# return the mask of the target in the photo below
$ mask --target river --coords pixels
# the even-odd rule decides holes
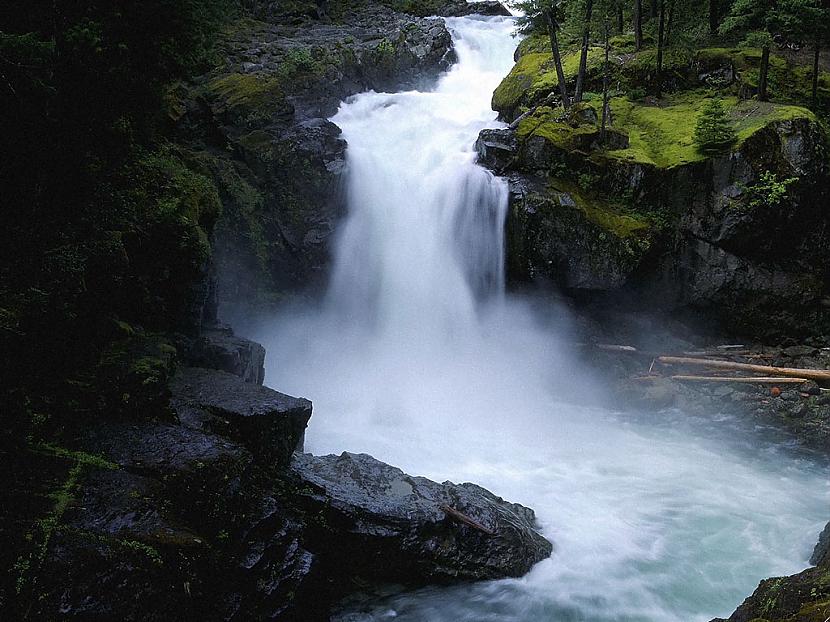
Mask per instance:
[[[447,18],[460,60],[430,92],[364,93],[344,102],[333,119],[347,140],[348,217],[339,231],[330,289],[322,306],[287,310],[255,336],[268,347],[267,385],[311,399],[315,403],[305,449],[314,453],[365,452],[414,474],[442,481],[473,481],[510,500],[535,508],[541,530],[554,544],[554,555],[520,579],[402,593],[358,605],[340,615],[341,620],[520,622],[553,621],[700,621],[729,614],[762,578],[802,570],[830,508],[830,488],[824,471],[761,440],[727,416],[692,417],[673,411],[639,417],[585,405],[603,385],[568,352],[569,319],[566,311],[549,305],[541,314],[526,302],[505,293],[503,224],[507,201],[506,185],[476,165],[472,146],[480,129],[500,126],[490,108],[491,93],[511,67],[516,42],[511,18]]]

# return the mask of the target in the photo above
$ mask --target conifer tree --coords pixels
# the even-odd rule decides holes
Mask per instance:
[[[693,137],[699,151],[706,153],[717,153],[727,150],[737,139],[737,135],[730,121],[721,99],[717,97],[710,100],[704,107],[698,119]]]

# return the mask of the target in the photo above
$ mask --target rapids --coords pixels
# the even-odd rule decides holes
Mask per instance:
[[[332,120],[342,128],[347,144],[348,217],[340,230],[331,282],[324,305],[286,310],[254,335],[269,349],[267,385],[312,399],[314,406],[305,448],[314,453],[367,452],[410,473],[440,480],[473,481],[506,498],[535,508],[542,532],[554,542],[554,554],[524,578],[396,594],[354,606],[340,615],[342,620],[397,620],[502,622],[561,621],[691,621],[729,614],[762,578],[802,570],[827,514],[830,492],[824,471],[762,442],[729,417],[691,418],[675,411],[635,418],[585,404],[602,384],[576,365],[567,348],[569,328],[566,312],[549,306],[540,314],[504,291],[503,225],[507,203],[506,185],[476,165],[472,146],[480,129],[500,126],[490,108],[491,93],[512,66],[514,24],[510,18],[447,18],[460,60],[430,92],[364,93],[344,102]]]

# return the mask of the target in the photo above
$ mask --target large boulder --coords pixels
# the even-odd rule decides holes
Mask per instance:
[[[518,504],[510,503],[474,484],[437,483],[421,477],[414,477],[364,454],[343,453],[339,456],[296,455],[291,467],[304,485],[301,493],[310,508],[321,513],[320,522],[329,527],[319,530],[320,544],[325,552],[325,564],[332,572],[332,581],[352,581],[357,577],[372,583],[398,583],[412,586],[522,576],[535,564],[551,554],[553,545],[536,531],[534,511]]]
[[[245,382],[235,375],[221,371],[193,367],[180,370],[171,384],[173,398],[171,402],[180,419],[185,423],[195,428],[222,434],[245,446],[258,461],[284,466],[288,464],[294,451],[302,448],[305,429],[311,415],[312,405],[308,400],[289,396],[256,384]]]

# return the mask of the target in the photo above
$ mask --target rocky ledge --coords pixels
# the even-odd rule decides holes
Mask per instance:
[[[330,238],[343,210],[340,174],[344,167],[346,145],[337,126],[327,120],[347,96],[370,90],[389,91],[429,86],[455,59],[451,36],[441,18],[421,17],[394,10],[381,1],[320,3],[298,13],[293,9],[309,3],[257,2],[258,10],[236,22],[225,35],[221,64],[191,85],[182,85],[170,93],[170,116],[200,166],[216,181],[224,209],[215,231],[214,257],[222,302],[231,308],[236,301],[269,304],[277,292],[293,291],[319,282],[329,261]]]
[[[830,556],[827,549],[830,544],[830,522],[823,532],[810,561],[817,565],[793,576],[772,578],[763,580],[753,594],[745,600],[727,620],[717,618],[713,622],[825,622],[830,616]]]
[[[309,401],[284,395],[246,380],[262,378],[261,347],[222,330],[209,330],[193,349],[204,364],[238,370],[236,374],[217,369],[186,367],[178,370],[171,385],[174,420],[123,420],[96,427],[60,447],[46,444],[33,454],[37,468],[56,472],[55,508],[28,533],[33,550],[17,559],[16,599],[10,610],[38,619],[247,620],[251,619],[326,620],[332,603],[348,594],[392,583],[409,587],[518,576],[552,553],[552,545],[535,531],[533,510],[508,502],[473,484],[438,483],[406,474],[367,455],[313,456],[301,453],[303,432],[312,410]]]
[[[373,582],[421,585],[522,576],[536,563],[550,556],[553,546],[535,530],[535,515],[531,509],[509,502],[474,484],[437,483],[421,477],[414,477],[364,454],[343,453],[339,456],[297,455],[291,468],[304,484],[303,499],[310,507],[319,508],[324,523],[332,526],[329,563],[348,566],[353,577]]]

